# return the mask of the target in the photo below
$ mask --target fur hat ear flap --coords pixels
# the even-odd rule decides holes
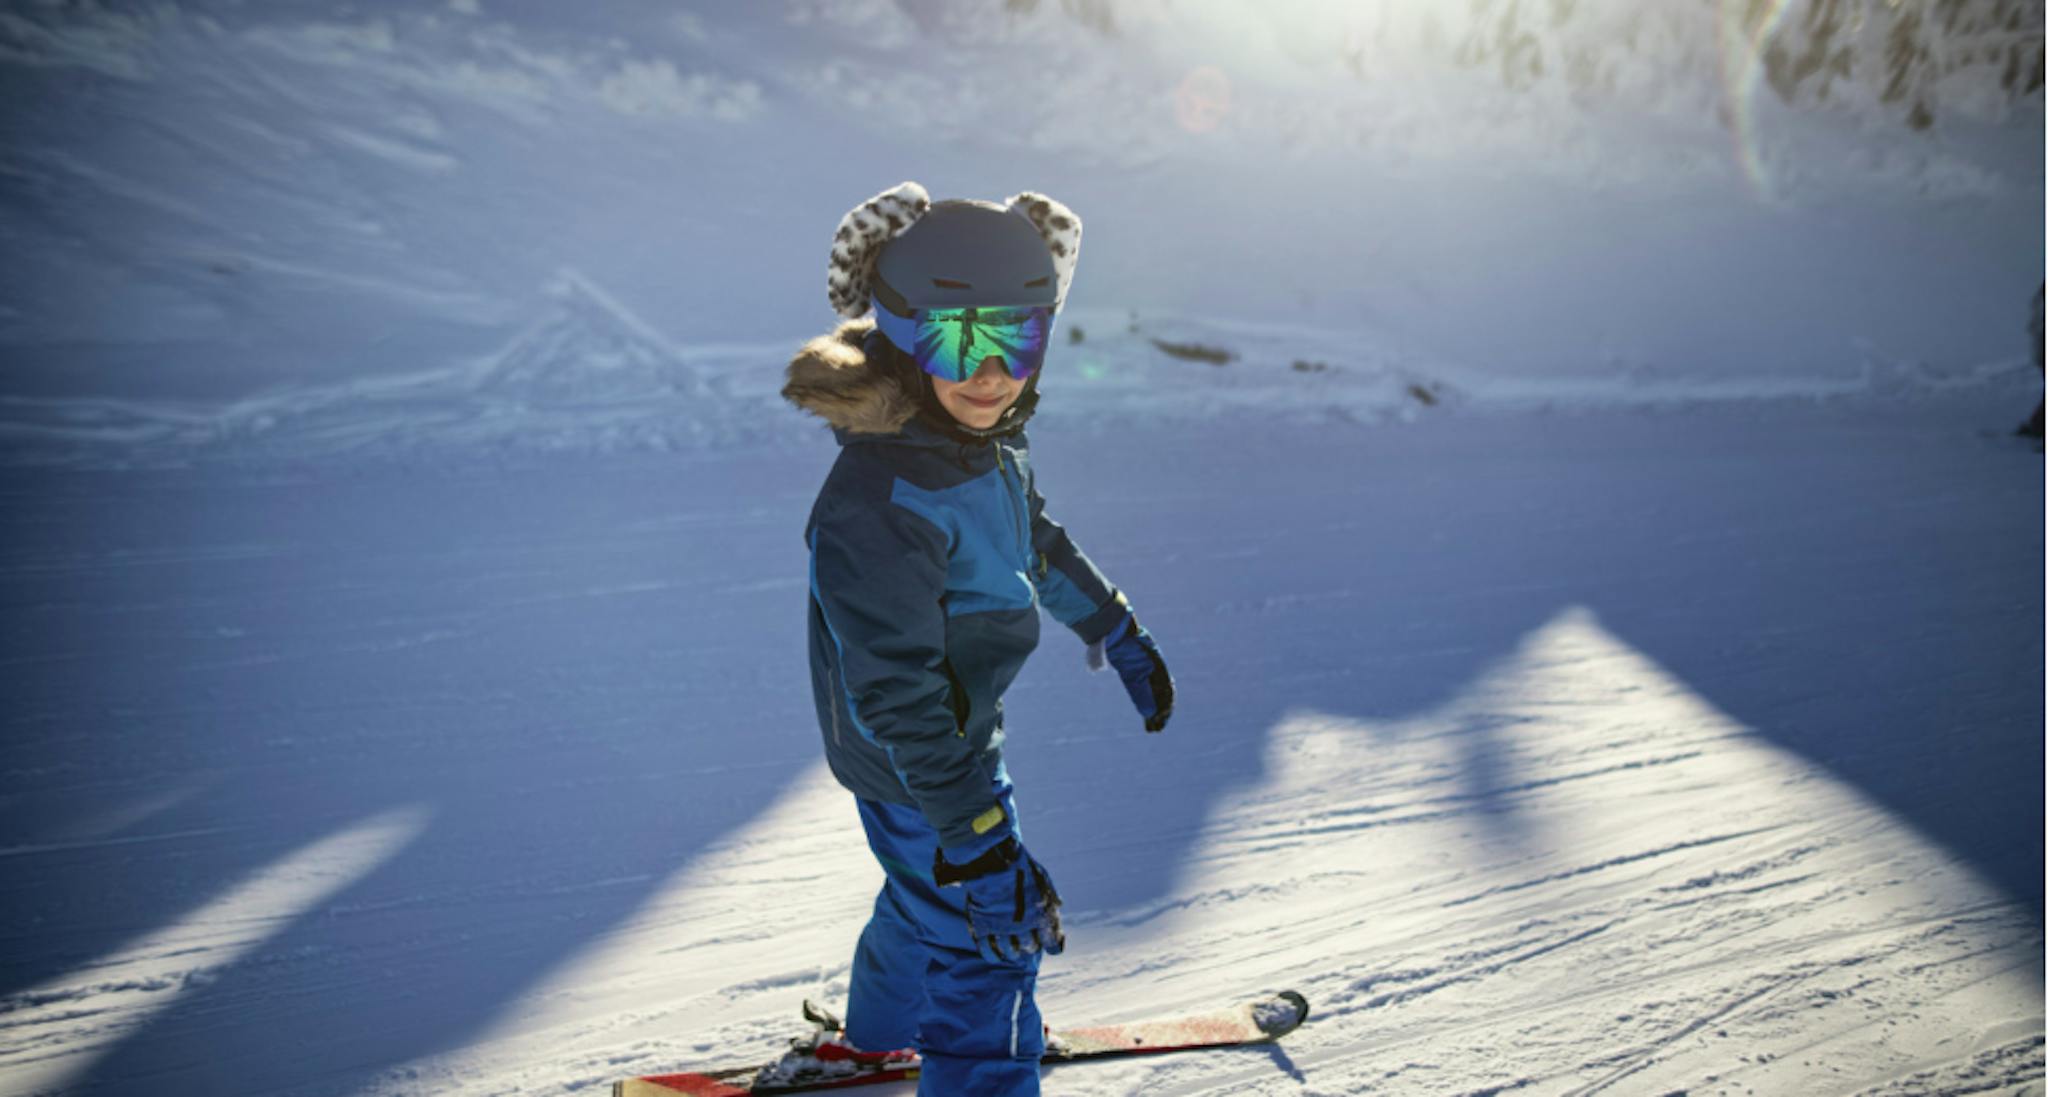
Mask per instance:
[[[1010,197],[1005,204],[1012,211],[1026,216],[1034,225],[1052,254],[1057,278],[1056,309],[1063,306],[1077,262],[1082,230],[1081,220],[1068,207],[1042,194],[1026,191]]]
[[[828,294],[833,309],[843,317],[856,318],[868,311],[875,262],[883,245],[912,226],[930,207],[928,192],[920,184],[907,181],[879,194],[851,210],[842,219],[835,234],[828,269]]]

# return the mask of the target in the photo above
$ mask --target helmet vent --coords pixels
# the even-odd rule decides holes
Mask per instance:
[[[956,280],[933,277],[931,281],[935,287],[949,289],[969,289],[973,288],[971,284],[966,282]]]
[[[1026,288],[1042,287],[1048,285],[1051,280],[1050,276],[1044,276],[1024,283]]]

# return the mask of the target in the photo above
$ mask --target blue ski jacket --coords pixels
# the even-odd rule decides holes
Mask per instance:
[[[864,318],[808,343],[791,362],[784,397],[829,422],[842,449],[817,498],[804,534],[810,550],[809,650],[814,697],[829,766],[841,784],[863,799],[916,805],[946,845],[967,844],[1004,785],[1002,697],[1039,641],[1040,606],[1089,644],[1102,640],[1127,610],[1124,599],[1051,517],[1035,485],[1021,420],[1028,418],[1035,391],[1020,399],[1014,426],[985,439],[963,437],[919,416],[923,396]]]

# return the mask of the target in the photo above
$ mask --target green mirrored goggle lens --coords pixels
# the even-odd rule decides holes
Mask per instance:
[[[1025,380],[1042,367],[1053,324],[1053,313],[1048,306],[1008,308],[955,308],[919,310],[911,319],[914,326],[911,354],[921,369],[935,377],[958,383],[970,378],[988,358],[998,358],[1013,378]]]

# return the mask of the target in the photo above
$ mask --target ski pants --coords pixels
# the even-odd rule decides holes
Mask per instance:
[[[862,1049],[918,1048],[921,1058],[919,1094],[924,1097],[1038,1097],[1039,1062],[1044,1050],[1043,1025],[1033,997],[1040,955],[1009,962],[989,961],[974,948],[967,926],[964,888],[936,888],[930,874],[940,840],[917,807],[859,799],[859,810],[869,843],[887,876],[858,944],[850,978],[845,1037]],[[1008,795],[1004,806],[1016,817]]]

